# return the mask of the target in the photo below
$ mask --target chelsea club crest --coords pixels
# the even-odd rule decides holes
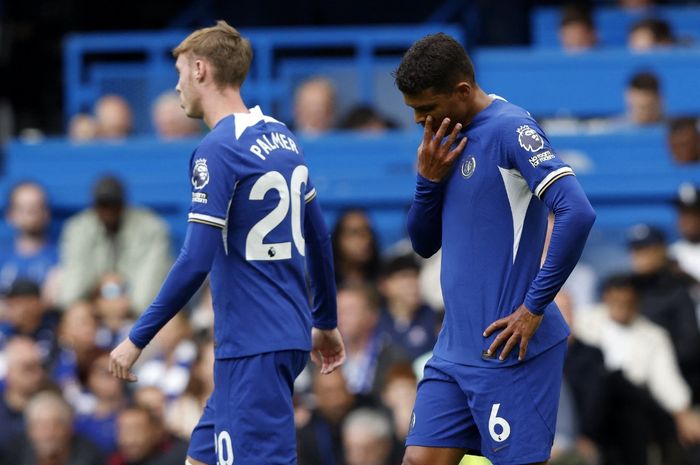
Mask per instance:
[[[474,156],[467,156],[464,160],[461,165],[461,174],[465,179],[469,179],[474,174],[476,167],[476,160]]]
[[[203,188],[208,184],[209,180],[209,173],[207,165],[207,159],[201,158],[196,160],[193,170],[192,177],[192,184],[195,190],[199,190]]]

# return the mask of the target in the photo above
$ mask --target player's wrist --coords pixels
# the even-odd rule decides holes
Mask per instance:
[[[527,298],[523,304],[523,308],[524,307],[526,311],[535,316],[543,316],[545,311],[546,305],[540,305]]]

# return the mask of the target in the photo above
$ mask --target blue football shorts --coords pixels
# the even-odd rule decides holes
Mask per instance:
[[[425,367],[424,377],[419,384],[410,429],[406,442],[406,446],[417,446],[466,449],[471,452],[479,452],[495,465],[521,465],[545,461],[549,459],[553,442],[564,360],[567,349],[566,340],[556,345],[535,357],[517,365],[504,367],[481,367],[456,364],[433,356]]]
[[[308,352],[295,350],[266,353],[247,357],[214,360],[214,390],[205,407],[202,417],[192,433],[188,453],[189,457],[209,465],[240,465],[278,464],[291,465],[296,464],[296,438],[292,400],[294,380],[304,368],[308,360]]]

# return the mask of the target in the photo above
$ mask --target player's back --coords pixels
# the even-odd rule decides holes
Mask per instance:
[[[222,246],[215,258],[210,277],[215,315],[216,358],[238,357],[279,350],[310,350],[311,315],[305,276],[305,243],[303,233],[305,204],[315,196],[299,143],[285,125],[265,115],[256,107],[246,114],[235,114],[222,119],[200,144],[192,158],[193,188],[193,205],[189,220],[207,222],[222,227]]]

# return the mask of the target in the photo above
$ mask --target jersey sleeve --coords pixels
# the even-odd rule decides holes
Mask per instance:
[[[305,194],[304,192],[304,200],[306,204],[307,204],[317,197],[317,192],[310,178],[307,179]]]
[[[226,153],[211,143],[197,148],[192,156],[190,164],[190,171],[192,191],[192,201],[188,216],[188,221],[201,223],[222,228],[226,226],[228,211],[237,181],[237,176],[230,163],[226,163]]]
[[[503,142],[506,154],[512,166],[517,169],[526,181],[530,190],[540,199],[545,191],[557,180],[565,176],[574,175],[574,171],[559,158],[553,149],[544,133],[534,120],[525,118],[511,120],[504,128]]]

